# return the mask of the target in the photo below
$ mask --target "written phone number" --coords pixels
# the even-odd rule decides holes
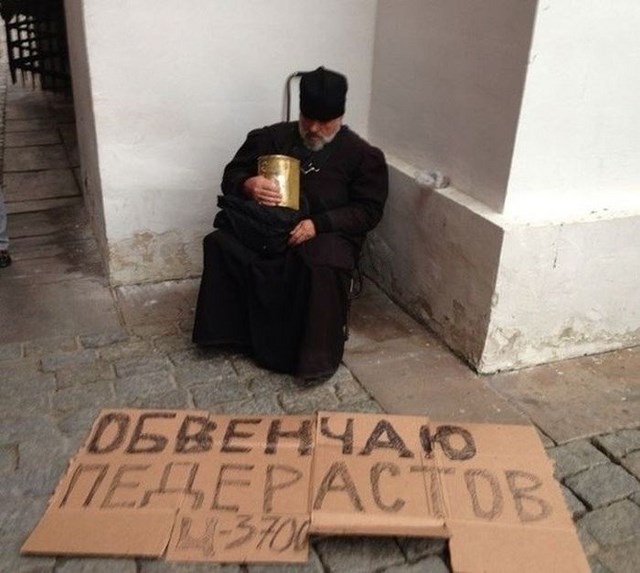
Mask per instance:
[[[191,532],[191,517],[182,517],[179,536],[176,546],[176,550],[201,550],[204,557],[212,557],[218,552],[230,552],[242,547],[251,546],[251,550],[279,554],[289,551],[298,552],[306,549],[308,539],[309,519],[300,520],[293,517],[266,515],[241,514],[236,516],[236,523],[231,525],[227,519],[207,518],[204,534],[194,536]]]

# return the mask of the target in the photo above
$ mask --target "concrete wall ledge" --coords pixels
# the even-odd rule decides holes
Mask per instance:
[[[366,272],[390,297],[414,317],[430,328],[481,374],[513,369],[577,356],[602,352],[640,344],[640,302],[634,277],[640,273],[640,215],[632,209],[594,213],[565,212],[566,217],[554,216],[544,219],[507,216],[497,213],[453,187],[437,190],[420,186],[416,180],[417,168],[389,156],[391,192],[383,220],[368,240],[364,259]],[[602,290],[602,276],[608,277],[606,291]]]

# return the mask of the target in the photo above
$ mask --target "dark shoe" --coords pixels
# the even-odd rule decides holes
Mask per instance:
[[[7,250],[3,250],[1,251],[0,252],[0,268],[4,268],[9,266],[10,265],[11,265],[12,260]]]

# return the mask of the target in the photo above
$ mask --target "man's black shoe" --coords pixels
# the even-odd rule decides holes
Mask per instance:
[[[4,268],[9,266],[10,265],[11,265],[12,260],[7,250],[3,250],[1,251],[0,252],[0,268]]]

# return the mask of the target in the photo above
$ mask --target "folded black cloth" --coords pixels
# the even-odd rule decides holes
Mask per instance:
[[[269,207],[261,205],[257,202],[231,195],[218,196],[218,205],[221,209],[215,217],[213,226],[231,233],[243,244],[254,251],[265,256],[276,256],[284,253],[288,246],[289,234],[300,221],[307,216],[307,209],[304,198],[301,202],[301,208],[296,210],[285,207]]]

